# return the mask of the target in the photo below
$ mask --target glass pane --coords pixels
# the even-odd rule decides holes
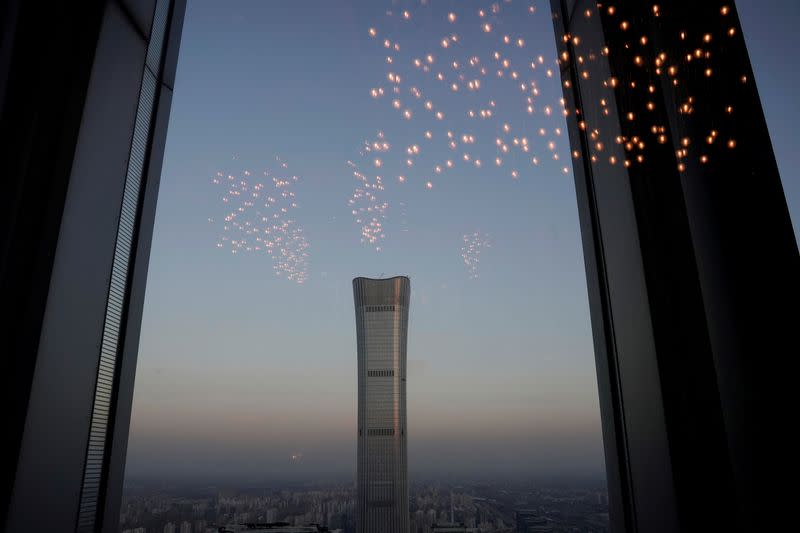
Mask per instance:
[[[359,523],[358,446],[362,442],[369,489],[364,503],[381,530],[425,532],[448,523],[486,531],[521,531],[536,527],[604,531],[608,518],[598,398],[578,219],[549,2],[399,2],[259,1],[190,1],[184,26],[147,287],[120,529],[135,531],[204,531],[247,523],[314,524],[349,532]],[[404,304],[400,284],[392,296],[366,297],[354,311],[353,278],[410,278],[410,303]],[[358,365],[357,324],[364,326],[364,365]],[[408,313],[406,360],[402,349],[404,313]],[[359,401],[368,405],[362,428]]]

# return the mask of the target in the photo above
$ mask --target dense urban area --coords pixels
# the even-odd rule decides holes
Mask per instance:
[[[274,524],[277,531],[280,523],[290,526],[319,525],[318,530],[343,533],[355,532],[356,508],[356,485],[300,485],[289,488],[259,488],[233,489],[210,486],[202,488],[155,487],[141,484],[128,486],[122,504],[120,529],[122,533],[207,533],[236,530],[234,526],[259,523],[268,531],[266,524]],[[435,533],[439,531],[461,531],[475,533],[525,533],[542,532],[599,533],[608,531],[608,495],[601,483],[579,487],[477,483],[451,484],[431,482],[410,485],[410,533]]]

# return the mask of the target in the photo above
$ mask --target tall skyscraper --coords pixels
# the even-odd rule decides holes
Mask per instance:
[[[353,280],[357,337],[358,377],[357,533],[409,533],[408,479],[407,471],[406,371],[408,318],[410,295],[410,280],[406,276],[384,279],[357,278]]]

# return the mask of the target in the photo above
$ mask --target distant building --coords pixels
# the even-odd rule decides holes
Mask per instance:
[[[459,525],[451,524],[433,524],[431,529],[431,533],[480,533],[480,529],[476,528],[468,527],[463,524],[457,524]]]
[[[554,531],[553,522],[547,518],[542,516],[537,510],[523,509],[525,510],[515,510],[516,529],[517,533],[546,533]]]
[[[357,337],[358,382],[357,495],[357,533],[409,533],[409,499],[407,470],[406,399],[407,334],[410,293],[410,280],[406,277],[394,277],[387,279],[355,278],[353,283]]]
[[[286,522],[275,522],[273,523],[257,523],[235,524],[227,525],[219,527],[218,532],[223,533],[257,532],[280,533],[333,533],[326,527],[320,526],[316,524],[311,524],[303,526],[292,525]]]

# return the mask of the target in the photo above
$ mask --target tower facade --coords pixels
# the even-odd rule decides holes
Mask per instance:
[[[410,297],[410,279],[399,276],[386,279],[357,278],[353,280],[357,339],[358,379],[357,533],[409,533],[407,457],[406,380],[408,314]]]

